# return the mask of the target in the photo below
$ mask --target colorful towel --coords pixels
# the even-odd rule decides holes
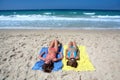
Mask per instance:
[[[66,70],[66,71],[70,70],[81,71],[92,71],[96,69],[94,67],[90,61],[86,51],[86,47],[84,46],[78,46],[78,47],[80,51],[80,60],[77,60],[78,64],[77,68],[74,68],[66,65],[67,61],[67,59],[65,59],[65,56],[62,61],[63,62],[63,66],[62,70]],[[65,50],[67,49],[67,45],[65,45],[64,48],[64,56],[65,54]]]
[[[37,61],[33,67],[32,70],[42,70],[42,66],[44,63],[44,61],[40,60],[41,61]],[[62,67],[63,65],[61,59],[60,61],[54,62],[54,66],[53,71],[57,71],[63,68]],[[48,52],[48,47],[43,47],[40,52],[40,55],[43,51],[44,52],[46,53],[42,56],[45,58]],[[63,49],[61,45],[59,48],[59,52],[62,52],[63,54]],[[58,58],[61,57],[59,53],[57,56]]]

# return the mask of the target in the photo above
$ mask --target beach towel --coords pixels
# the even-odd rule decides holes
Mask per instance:
[[[33,70],[42,70],[42,66],[44,63],[44,61],[42,60],[40,60],[36,62],[32,69]],[[61,69],[62,69],[62,67],[63,65],[61,60],[60,60],[56,62],[54,62],[54,66],[53,71],[57,71]],[[43,47],[40,52],[39,54],[42,54],[40,53],[45,52],[45,54],[43,56],[44,59],[48,53],[48,47]],[[62,52],[63,54],[63,49],[61,45],[59,48],[59,52]],[[61,57],[59,53],[57,56],[58,58]]]
[[[64,57],[62,61],[63,62],[63,66],[62,70],[66,70],[66,71],[70,70],[81,71],[94,71],[95,69],[88,56],[86,51],[86,47],[84,46],[78,46],[80,53],[80,60],[77,60],[78,64],[77,68],[71,67],[72,66],[67,66],[67,64],[66,64],[68,60]],[[65,45],[64,48],[64,56],[65,54],[65,50],[67,49],[67,45]]]

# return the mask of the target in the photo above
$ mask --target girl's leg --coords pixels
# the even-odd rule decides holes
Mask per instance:
[[[80,56],[79,58],[80,53],[75,41],[74,40],[73,45],[75,48],[77,52],[75,53],[77,53],[76,60],[79,60]]]
[[[56,51],[57,53],[58,51],[58,42],[59,41],[55,40],[55,44],[54,47]]]
[[[52,41],[51,42],[48,50],[53,47],[54,47],[54,42],[55,44],[54,40]]]
[[[77,50],[77,46],[75,40],[73,43],[73,45]]]

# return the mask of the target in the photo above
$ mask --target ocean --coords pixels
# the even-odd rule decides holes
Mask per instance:
[[[4,11],[0,11],[0,29],[120,29],[120,11],[110,11],[100,10],[6,10]]]

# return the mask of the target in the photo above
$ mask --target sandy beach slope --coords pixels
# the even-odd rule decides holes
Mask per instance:
[[[120,80],[120,30],[0,30],[0,80]],[[42,72],[43,71],[35,71],[31,69],[35,63],[35,62],[39,60],[38,57],[38,53],[43,46],[48,46],[50,41],[54,39],[57,39],[63,43],[63,44],[67,44],[68,42],[69,41],[74,40],[78,43],[77,44],[86,46],[87,50],[87,52],[92,63],[96,69],[95,71],[90,71],[92,72],[87,71],[85,72],[65,71],[60,70],[60,71],[50,73],[50,74]]]

